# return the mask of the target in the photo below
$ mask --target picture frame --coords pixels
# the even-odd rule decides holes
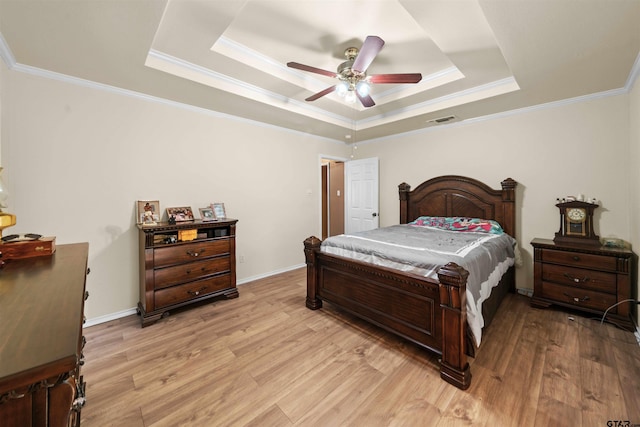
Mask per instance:
[[[160,210],[160,204],[158,200],[138,200],[136,204],[136,223],[144,225],[156,225],[160,220],[161,211]]]
[[[224,203],[212,203],[211,205],[211,209],[212,209],[217,220],[218,219],[225,219],[226,217],[226,213]]]
[[[171,223],[171,217],[177,222],[193,221],[194,219],[193,212],[191,207],[171,207],[166,209],[168,219]]]
[[[215,214],[212,208],[210,207],[206,207],[204,208],[199,208],[200,216],[202,221],[214,221],[217,219]]]

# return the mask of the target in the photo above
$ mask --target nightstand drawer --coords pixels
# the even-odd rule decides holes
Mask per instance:
[[[561,265],[549,264],[542,264],[542,280],[546,282],[551,282],[578,288],[587,289],[608,293],[615,294],[617,290],[616,285],[616,274],[605,272],[580,268],[569,267]]]
[[[616,271],[616,267],[617,261],[615,257],[587,254],[575,252],[571,252],[551,250],[542,250],[542,262],[560,264],[582,268],[586,268],[602,270]]]
[[[155,302],[156,308],[160,308],[186,301],[229,288],[232,286],[229,273],[222,275],[213,277],[208,279],[191,282],[181,285],[159,290],[155,292]]]
[[[230,256],[223,256],[223,257],[204,259],[200,261],[192,262],[170,267],[158,269],[154,271],[154,277],[155,289],[166,288],[177,284],[191,281],[217,273],[226,272],[230,271]]]
[[[542,297],[551,299],[561,303],[574,306],[578,308],[584,308],[601,311],[605,310],[616,303],[616,295],[599,292],[560,285],[554,283],[542,282]],[[610,312],[612,314],[617,313],[614,307]]]

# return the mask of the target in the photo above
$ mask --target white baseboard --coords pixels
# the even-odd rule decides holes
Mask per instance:
[[[137,313],[137,307],[127,309],[122,311],[101,316],[87,320],[83,326],[85,328],[93,326],[110,321],[119,319],[120,318],[135,314]],[[247,283],[272,276],[301,268],[305,266],[305,264],[301,264],[277,270],[267,273],[250,277],[237,281],[237,286]]]
[[[304,267],[306,264],[297,265],[288,267],[263,274],[250,277],[237,281],[237,285],[241,285],[247,283],[257,280],[269,277],[275,275],[298,269]]]
[[[126,310],[90,319],[89,318],[83,326],[85,328],[93,326],[110,321],[114,320],[131,315],[137,313],[137,308],[131,308]]]
[[[528,297],[532,297],[533,295],[533,289],[525,288],[518,288],[516,290],[518,294],[524,295]]]

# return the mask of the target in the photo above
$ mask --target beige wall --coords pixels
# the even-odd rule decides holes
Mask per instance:
[[[123,95],[10,71],[3,75],[4,107],[10,106],[4,128],[3,164],[8,168],[11,210],[19,219],[12,232],[32,232],[57,236],[57,244],[85,241],[90,242],[88,289],[91,295],[87,302],[86,315],[90,319],[132,309],[138,302],[137,230],[134,224],[135,201],[141,199],[160,200],[161,208],[190,205],[195,211],[213,202],[224,202],[228,216],[239,219],[237,230],[237,253],[246,260],[236,267],[239,281],[303,265],[302,240],[320,231],[320,155],[345,157],[348,151],[343,145],[307,135],[218,115],[207,114]]]
[[[198,112],[160,103],[1,69],[0,75],[0,126],[2,141],[2,164],[7,170],[11,211],[19,216],[14,232],[37,232],[58,237],[58,244],[89,241],[91,274],[88,279],[87,315],[90,320],[132,309],[137,302],[137,246],[134,211],[137,199],[159,199],[162,207],[188,205],[196,209],[214,201],[224,201],[229,216],[238,218],[238,252],[246,261],[238,266],[239,282],[302,265],[302,238],[320,234],[319,156],[348,157],[352,149],[327,140],[215,114]],[[443,174],[466,174],[498,187],[501,180],[510,176],[518,181],[517,199],[519,205],[517,230],[526,265],[517,272],[518,287],[532,288],[531,238],[553,236],[559,223],[555,197],[581,193],[601,200],[596,231],[602,236],[617,236],[640,246],[640,230],[633,219],[640,211],[640,177],[636,165],[640,159],[640,91],[637,86],[631,94],[557,105],[466,124],[431,129],[359,145],[356,158],[374,157],[380,158],[380,202],[381,226],[398,223],[397,185],[404,181],[414,186],[428,178]]]
[[[532,288],[532,249],[529,243],[534,237],[552,238],[559,226],[559,213],[555,205],[557,197],[581,193],[601,200],[601,206],[596,215],[596,232],[603,236],[616,236],[629,241],[629,165],[626,154],[629,150],[629,132],[628,95],[621,95],[583,102],[559,105],[469,124],[463,124],[413,133],[386,141],[360,144],[357,151],[359,158],[377,156],[380,160],[380,198],[381,227],[398,222],[397,185],[404,181],[415,187],[426,179],[444,174],[456,174],[474,177],[498,189],[503,178],[511,177],[519,183],[516,194],[518,203],[517,232],[525,263],[517,272],[517,287]]]
[[[7,70],[6,64],[0,59],[0,166],[4,165],[3,164],[2,159],[2,155],[4,142],[3,133],[4,135],[3,128],[3,119],[5,110],[5,106],[3,102],[4,96],[4,85],[3,87],[4,79],[4,75],[6,74]]]
[[[630,166],[630,194],[629,192],[630,207],[628,216],[630,225],[630,238],[636,253],[640,250],[640,227],[638,219],[640,218],[640,166],[640,132],[640,83],[637,79],[629,97],[630,101],[629,115],[630,119],[630,149],[628,158],[628,162]],[[637,306],[636,319],[640,319],[640,307]],[[640,296],[640,284],[638,284],[638,291],[636,295],[637,300]]]

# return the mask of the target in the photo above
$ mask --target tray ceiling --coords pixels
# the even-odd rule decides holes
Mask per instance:
[[[347,142],[367,140],[416,130],[437,124],[439,118],[453,116],[457,122],[567,99],[625,90],[637,69],[633,67],[640,50],[640,2],[635,0],[551,1],[519,0],[444,0],[378,1],[257,0],[235,1],[175,0],[67,1],[1,0],[0,5],[0,33],[3,38],[3,58],[10,68],[32,72],[55,73],[141,94]],[[332,78],[285,67],[289,60],[332,71],[345,59],[343,54],[346,47],[359,47],[367,35],[379,35],[387,43],[369,68],[369,74],[394,73],[422,73],[423,81],[414,85],[374,85],[371,94],[377,105],[367,109],[358,104],[347,104],[334,93],[309,103],[303,99],[336,83]]]

